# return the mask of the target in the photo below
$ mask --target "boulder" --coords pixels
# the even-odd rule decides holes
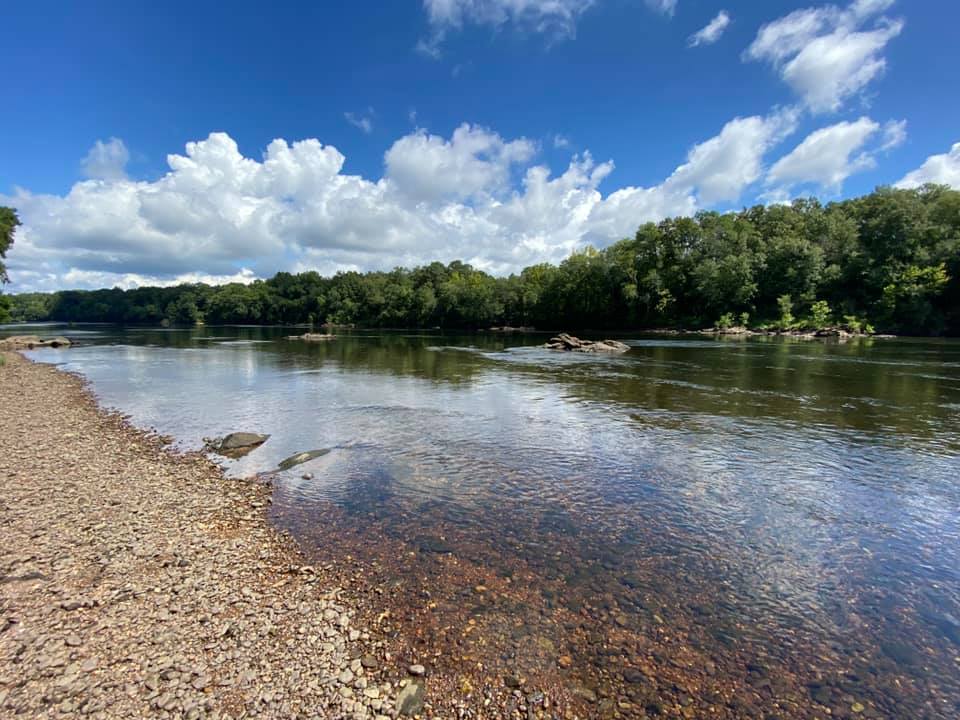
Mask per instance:
[[[331,449],[328,448],[324,449],[317,449],[298,453],[287,458],[280,462],[279,467],[280,470],[286,470],[309,461],[313,459],[329,453]]]
[[[235,458],[242,457],[261,445],[271,436],[248,432],[235,432],[220,438],[204,439],[206,448],[212,452],[228,457]]]
[[[621,353],[626,352],[630,349],[628,345],[615,340],[586,341],[565,333],[561,334],[551,339],[544,347],[548,349],[564,351],[590,353]]]
[[[35,335],[27,335],[23,336],[14,336],[3,339],[0,339],[0,350],[16,350],[49,347],[53,348],[70,347],[72,343],[69,339],[61,336],[45,339]]]

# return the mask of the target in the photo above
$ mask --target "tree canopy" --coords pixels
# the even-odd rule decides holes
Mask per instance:
[[[20,221],[15,210],[8,207],[0,207],[0,283],[7,283],[8,279],[5,265],[2,260],[6,258],[8,250],[13,245],[15,228],[20,225]]]
[[[13,245],[15,228],[21,224],[15,210],[8,207],[0,207],[0,286],[9,281],[4,260],[9,249]],[[10,299],[0,294],[0,322],[7,322],[10,318]]]
[[[695,327],[737,324],[783,327],[832,323],[874,325],[878,330],[914,334],[960,334],[960,192],[931,185],[913,190],[881,188],[867,196],[825,205],[807,198],[788,205],[757,206],[731,213],[704,212],[642,225],[633,236],[600,250],[588,247],[574,253],[558,265],[537,264],[509,277],[496,277],[461,262],[363,273],[345,272],[324,278],[315,272],[286,273],[247,285],[153,287],[14,295],[14,319],[109,322],[139,324],[208,322],[214,324],[328,322],[373,327],[433,327],[465,329],[507,324],[570,329],[635,329],[672,326]]]

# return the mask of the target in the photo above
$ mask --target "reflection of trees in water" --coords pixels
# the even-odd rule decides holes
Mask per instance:
[[[828,427],[853,434],[846,441],[874,441],[876,437],[858,438],[855,433],[869,433],[912,443],[934,440],[944,444],[942,452],[956,451],[958,442],[940,430],[960,420],[960,344],[935,340],[857,340],[845,343],[767,338],[706,340],[686,345],[684,341],[658,340],[657,344],[636,346],[627,356],[615,361],[576,358],[575,363],[530,349],[520,358],[500,355],[505,348],[542,344],[543,336],[477,334],[466,336],[424,332],[368,333],[341,330],[333,343],[309,343],[284,339],[292,332],[289,328],[232,326],[187,329],[131,329],[114,336],[116,341],[179,348],[222,348],[220,338],[260,341],[241,350],[269,354],[269,361],[284,369],[311,370],[331,362],[346,370],[415,377],[452,385],[470,383],[488,374],[505,372],[543,384],[559,385],[573,398],[627,407],[638,422],[652,413],[649,423],[688,426],[695,431],[705,416],[784,421],[795,427]]]
[[[410,337],[397,335],[359,336],[341,335],[334,341],[321,344],[297,343],[291,340],[291,345],[282,347],[281,362],[291,364],[300,369],[331,362],[351,371],[360,370],[400,376],[411,376],[451,384],[469,382],[492,367],[492,361],[481,352],[473,352],[468,349],[444,349],[451,338],[440,336],[416,336]],[[459,339],[477,347],[479,336]],[[489,341],[484,339],[483,344],[489,348]]]

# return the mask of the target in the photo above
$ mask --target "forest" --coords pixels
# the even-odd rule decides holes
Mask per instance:
[[[930,185],[911,190],[884,188],[858,198],[824,204],[814,199],[797,200],[788,205],[757,206],[730,213],[706,212],[641,225],[635,235],[598,250],[590,247],[575,252],[558,265],[536,264],[508,277],[497,277],[458,261],[390,271],[342,272],[327,278],[315,272],[286,273],[248,284],[192,285],[8,295],[9,315],[16,321],[104,322],[130,324],[351,324],[359,327],[472,329],[506,325],[556,329],[624,330],[673,327],[696,328],[742,325],[757,328],[796,329],[837,324],[870,331],[923,335],[960,335],[960,192],[941,186]]]

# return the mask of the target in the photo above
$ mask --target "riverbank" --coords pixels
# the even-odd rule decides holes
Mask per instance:
[[[164,438],[131,427],[121,416],[100,410],[80,379],[10,353],[0,353],[6,361],[0,369],[0,558],[0,714],[37,718],[82,715],[97,718],[164,717],[207,718],[250,717],[367,718],[392,716],[399,683],[387,678],[403,674],[376,640],[354,622],[359,612],[323,572],[307,565],[293,541],[271,528],[265,518],[271,488],[261,483],[225,479],[219,468],[199,453],[179,455],[166,451]]]

